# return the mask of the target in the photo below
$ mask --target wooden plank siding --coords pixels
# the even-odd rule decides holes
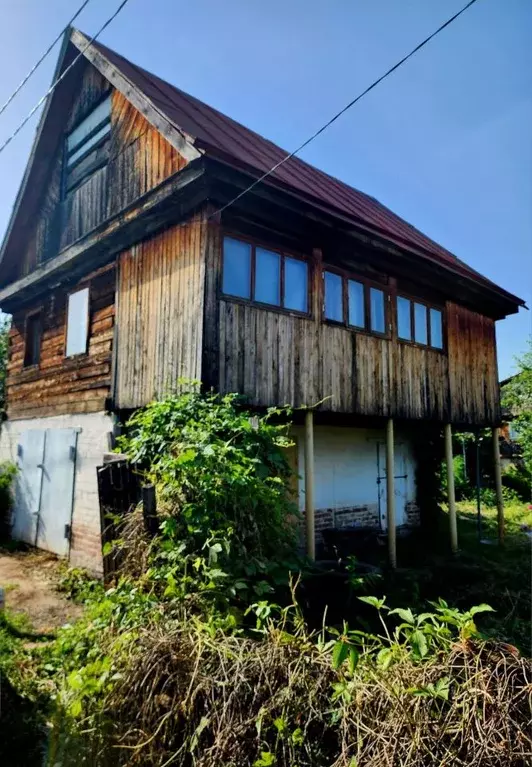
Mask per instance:
[[[42,305],[32,307],[29,313],[41,308],[43,319],[43,328],[39,366],[24,367],[25,340],[24,334],[27,312],[14,315],[10,332],[9,357],[7,372],[7,415],[12,419],[104,411],[110,391],[112,350],[114,333],[115,272],[114,267],[91,278],[87,277],[72,290],[89,286],[89,329],[87,353],[69,358],[65,358],[66,332],[67,292],[59,289],[50,294]]]
[[[398,341],[394,318],[390,317],[392,328],[391,337],[385,338],[322,322],[321,267],[319,261],[310,270],[312,312],[309,318],[220,297],[221,249],[221,232],[212,224],[206,251],[207,274],[205,304],[204,382],[224,393],[239,392],[254,406],[311,406],[319,402],[321,411],[405,419],[447,421],[466,426],[495,424],[499,419],[498,389],[494,321],[451,302],[446,304],[447,346],[443,352]]]
[[[22,251],[17,272],[12,279],[28,275],[44,260],[55,255],[91,231],[108,218],[118,213],[141,196],[183,168],[188,163],[141,114],[91,65],[87,63],[82,76],[79,92],[71,108],[65,128],[65,134],[110,91],[112,92],[110,149],[108,164],[96,171],[62,199],[63,142],[57,149],[37,217],[28,232],[27,245]]]
[[[205,275],[205,218],[198,216],[185,224],[175,226],[137,245],[120,255],[119,260],[117,339],[116,406],[125,409],[138,407],[165,393],[179,391],[186,386],[182,381],[201,381],[203,326],[203,302]]]

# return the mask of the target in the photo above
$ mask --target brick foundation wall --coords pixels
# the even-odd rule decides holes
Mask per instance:
[[[102,566],[100,518],[96,467],[102,464],[103,453],[109,451],[109,434],[113,429],[113,420],[111,416],[103,412],[91,414],[69,415],[7,421],[3,423],[0,438],[0,461],[9,461],[16,462],[19,436],[23,431],[30,429],[79,428],[75,471],[70,554],[69,562],[72,566],[83,567],[98,575],[102,573]]]

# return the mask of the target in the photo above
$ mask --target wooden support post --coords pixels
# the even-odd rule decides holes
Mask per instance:
[[[445,452],[447,472],[447,487],[450,531],[451,545],[451,549],[454,554],[458,551],[458,540],[456,514],[455,489],[454,480],[453,454],[452,441],[452,431],[451,424],[445,424],[444,430],[445,440]]]
[[[313,410],[307,410],[305,416],[305,507],[307,555],[313,562],[315,558],[315,525],[314,502],[314,435]]]
[[[146,531],[151,538],[158,534],[159,525],[157,516],[155,487],[152,485],[142,486],[141,493],[142,497],[144,526]]]
[[[498,538],[501,545],[504,543],[505,524],[504,517],[504,508],[502,484],[500,450],[499,437],[499,428],[493,428],[494,469],[497,504]]]
[[[395,569],[397,565],[396,538],[395,494],[395,489],[394,476],[395,472],[394,459],[394,423],[392,417],[387,420],[386,437],[386,476],[387,498],[387,524],[388,540],[389,562],[391,567]]]

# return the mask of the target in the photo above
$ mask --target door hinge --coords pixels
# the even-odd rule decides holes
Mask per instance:
[[[64,531],[64,538],[70,541],[71,537],[71,525],[69,524],[65,524]]]
[[[74,462],[76,458],[76,447],[74,446],[70,446],[69,451],[70,460]]]

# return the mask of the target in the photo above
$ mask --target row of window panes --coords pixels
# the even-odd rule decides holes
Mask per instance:
[[[401,296],[397,296],[397,332],[399,340],[412,341],[424,345],[429,345],[434,348],[443,349],[443,324],[442,311],[437,309]]]
[[[304,313],[308,312],[308,266],[306,262],[229,237],[224,237],[223,294]],[[368,286],[361,282],[343,277],[326,269],[323,273],[324,285],[324,315],[326,319],[343,323],[355,328],[363,329],[382,334],[386,333],[385,293],[381,289]],[[439,349],[443,348],[442,311],[399,296],[397,302],[398,337],[403,340],[413,341]]]
[[[308,264],[304,261],[227,237],[224,240],[224,251],[223,278],[222,289],[224,294],[305,313],[308,312]]]
[[[372,287],[368,288],[363,283],[347,278],[347,292],[346,296],[347,306],[344,306],[344,286],[345,278],[333,272],[324,271],[324,315],[326,319],[343,323],[347,322],[350,326],[362,329],[369,329],[374,332],[384,334],[386,330],[385,313],[385,296],[382,290]],[[369,299],[369,328],[367,328],[367,317],[366,304]]]

